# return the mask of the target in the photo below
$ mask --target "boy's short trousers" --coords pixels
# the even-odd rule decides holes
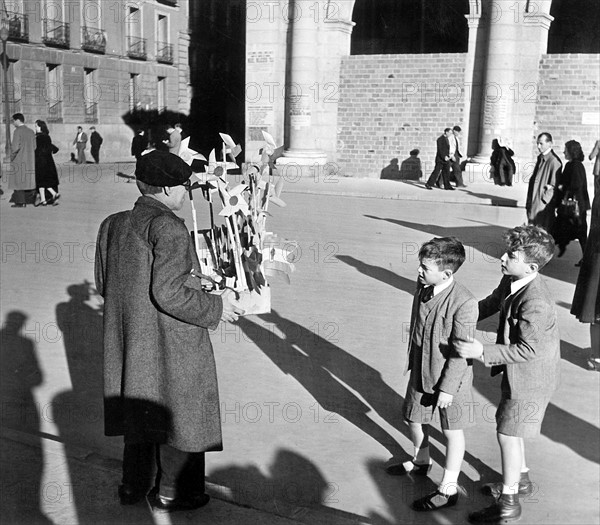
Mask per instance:
[[[456,430],[468,428],[475,425],[474,410],[474,406],[471,388],[465,388],[464,385],[462,390],[454,396],[451,405],[446,409],[439,408],[439,419],[442,430]],[[410,380],[405,397],[403,412],[404,419],[410,422],[424,424],[430,424],[435,420],[434,409],[437,394],[430,394],[418,392]]]
[[[542,422],[550,399],[550,394],[546,393],[532,394],[525,399],[511,399],[508,387],[505,383],[505,379],[503,376],[502,387],[502,396],[496,414],[497,432],[505,435],[524,438],[532,438],[536,437],[540,434]]]

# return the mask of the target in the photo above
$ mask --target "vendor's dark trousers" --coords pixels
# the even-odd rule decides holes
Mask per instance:
[[[445,190],[451,187],[449,180],[449,162],[445,161],[436,161],[434,169],[429,178],[427,182],[428,185],[433,186],[437,183],[439,176],[441,175],[443,183]]]
[[[14,190],[11,199],[9,200],[15,204],[26,204],[27,202],[27,198],[26,191],[28,190]]]
[[[178,498],[187,499],[205,493],[205,458],[203,452],[197,453],[183,452],[168,445],[146,442],[141,443],[126,443],[124,447],[123,460],[123,474],[122,483],[141,493],[146,493],[152,486],[152,477],[156,472],[154,486],[158,488],[158,494],[167,498]]]

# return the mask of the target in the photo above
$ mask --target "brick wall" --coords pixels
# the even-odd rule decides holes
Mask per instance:
[[[564,142],[574,139],[580,142],[587,157],[596,140],[600,138],[600,131],[598,121],[600,110],[600,54],[551,54],[542,56],[540,63],[540,71],[537,108],[536,109],[536,132],[548,131],[552,134],[555,144],[555,152],[562,154]],[[596,124],[592,120],[594,112],[596,116]]]
[[[424,173],[428,175],[432,169],[436,150],[436,140],[446,126],[460,125],[464,128],[464,94],[462,89],[466,54],[419,54],[415,55],[357,55],[344,58],[341,67],[338,118],[338,138],[337,161],[343,175],[349,176],[378,178],[382,169],[387,166],[392,158],[398,158],[400,162],[409,157],[409,150],[419,147]]]

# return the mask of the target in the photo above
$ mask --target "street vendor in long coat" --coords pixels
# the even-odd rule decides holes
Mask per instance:
[[[154,508],[167,512],[199,508],[208,502],[204,484],[204,452],[223,450],[215,360],[208,330],[215,328],[220,321],[233,322],[242,311],[236,304],[234,292],[228,290],[217,296],[201,290],[197,257],[184,222],[172,212],[182,208],[189,188],[190,167],[177,156],[167,152],[154,151],[138,159],[135,175],[141,195],[132,210],[113,214],[103,221],[98,234],[95,269],[97,291],[104,297],[104,384],[105,434],[111,436],[124,435],[123,476],[118,495],[122,504],[133,504],[143,499],[150,488],[155,461],[158,473],[148,499]]]
[[[552,233],[556,212],[556,206],[555,189],[562,170],[562,163],[552,148],[553,140],[550,133],[544,132],[537,137],[537,146],[539,153],[532,177],[529,182],[526,203],[526,209],[529,224],[537,225],[545,229],[548,233]]]

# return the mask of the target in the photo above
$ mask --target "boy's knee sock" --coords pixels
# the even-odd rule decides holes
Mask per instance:
[[[457,482],[460,471],[450,471],[445,468],[442,480],[439,485],[438,490],[442,493],[446,495],[452,495],[458,492],[458,486]]]

